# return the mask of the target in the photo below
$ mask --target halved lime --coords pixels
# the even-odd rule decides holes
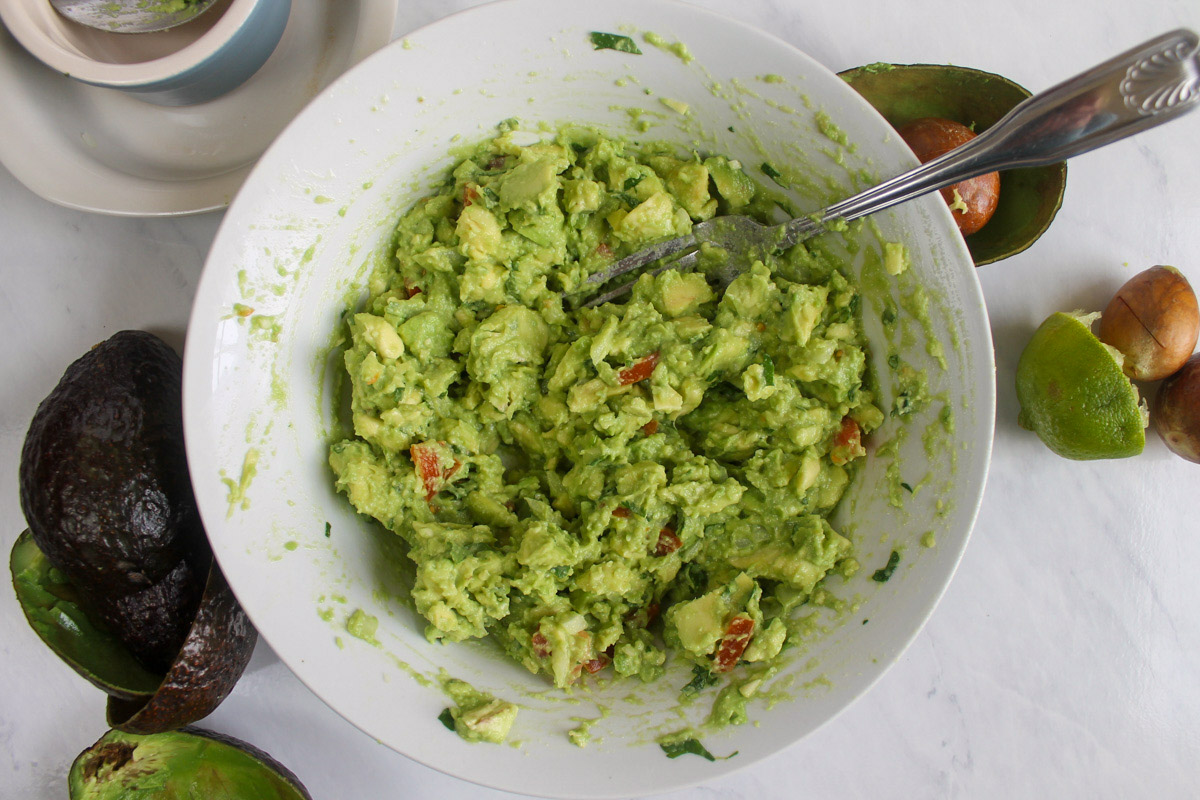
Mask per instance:
[[[1136,389],[1123,373],[1121,353],[1101,342],[1091,331],[1089,326],[1100,314],[1057,312],[1045,320],[1037,330],[1021,355],[1016,372],[1016,389],[1021,408],[1018,421],[1021,426],[1036,433],[1051,450],[1066,458],[1078,460],[1121,458],[1137,455],[1144,449],[1148,412]]]

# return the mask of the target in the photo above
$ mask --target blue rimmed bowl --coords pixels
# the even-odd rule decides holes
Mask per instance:
[[[173,106],[194,105],[212,100],[240,86],[267,61],[282,37],[291,10],[291,0],[220,0],[212,8],[187,24],[156,33],[122,34],[84,27],[58,14],[46,0],[0,0],[0,17],[19,43],[46,66],[84,83],[119,90],[156,105]]]

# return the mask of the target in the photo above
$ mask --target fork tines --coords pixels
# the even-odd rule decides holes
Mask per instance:
[[[604,283],[616,277],[656,261],[676,254],[686,249],[697,245],[697,241],[693,233],[687,235],[664,241],[640,250],[616,262],[608,268],[588,276],[587,283]]]

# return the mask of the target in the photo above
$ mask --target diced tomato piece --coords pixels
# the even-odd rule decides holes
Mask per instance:
[[[463,205],[464,207],[472,205],[474,201],[478,199],[480,195],[476,185],[472,183],[464,184],[463,195]]]
[[[656,351],[641,358],[630,366],[622,369],[618,372],[618,384],[627,385],[649,378],[653,372],[659,360],[660,354]]]
[[[594,674],[605,668],[611,662],[611,658],[607,655],[601,654],[595,658],[583,663],[583,669],[590,674]]]
[[[539,631],[533,634],[531,638],[531,643],[534,653],[539,657],[544,658],[550,656],[550,650],[548,646],[548,641],[542,633]]]
[[[726,632],[717,650],[713,671],[719,673],[728,672],[735,667],[746,649],[753,636],[755,624],[751,618],[743,613],[733,617],[728,624]]]
[[[632,512],[627,508],[623,506],[618,506],[612,510],[612,516],[620,518],[629,518]]]
[[[410,446],[410,454],[418,474],[424,485],[426,492],[426,501],[432,500],[440,487],[440,463],[436,451],[427,443],[418,443]]]
[[[654,552],[654,555],[661,557],[674,552],[681,547],[682,542],[678,535],[669,527],[664,527],[660,531]]]
[[[408,298],[411,298],[418,294],[422,293],[422,289],[419,287],[412,284],[407,280],[405,280],[405,285],[406,291]]]
[[[461,462],[456,458],[448,468],[443,466],[437,450],[432,442],[414,443],[410,448],[410,455],[426,491],[426,500],[430,501],[443,486],[444,482],[456,473],[462,466]]]
[[[612,257],[613,252],[610,246],[604,242],[600,242],[596,248],[596,252],[603,257]]]
[[[497,155],[488,161],[485,167],[486,170],[491,171],[497,170],[505,166],[507,158],[505,155]]]
[[[861,431],[857,422],[847,415],[842,421],[841,428],[835,438],[830,451],[830,457],[834,464],[842,465],[858,457],[864,456],[866,452],[861,441]]]
[[[641,428],[644,434],[648,436],[655,434],[657,432],[659,424],[656,419],[652,419]]]

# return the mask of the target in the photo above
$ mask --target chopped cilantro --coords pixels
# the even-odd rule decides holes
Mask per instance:
[[[701,665],[694,665],[693,670],[694,678],[682,688],[681,693],[688,697],[693,697],[705,689],[715,685],[721,680],[706,667]]]
[[[763,173],[769,177],[776,183],[781,186],[786,186],[786,184],[781,180],[782,174],[768,162],[764,162],[760,168]]]
[[[905,482],[900,482],[900,486],[911,494],[913,491],[913,487],[909,484]]]
[[[881,583],[886,582],[891,578],[894,571],[900,560],[900,556],[897,550],[892,552],[885,567],[875,571],[872,577],[873,580]]]
[[[891,369],[898,369],[900,364],[900,359],[897,353],[891,353],[887,358],[887,363]]]
[[[613,195],[631,208],[638,206],[640,201],[625,192],[617,192]]]
[[[635,175],[626,179],[623,185],[623,191],[629,191],[636,187],[644,178],[646,176],[640,175]]]
[[[456,731],[455,721],[450,708],[446,708],[439,714],[438,719],[445,727],[452,731]]]
[[[893,416],[904,416],[914,411],[915,405],[910,395],[906,392],[901,392],[894,400],[892,412]]]
[[[325,524],[325,530],[324,534],[326,538],[330,538],[331,534],[331,524],[327,521]]]
[[[668,758],[673,759],[685,754],[691,754],[700,756],[711,762],[717,760],[696,738],[688,738],[681,741],[666,743],[660,743],[661,748]]]
[[[770,356],[764,354],[763,361],[763,368],[764,382],[769,386],[773,386],[774,382],[775,372],[773,360]]]
[[[595,50],[608,49],[633,54],[641,55],[642,52],[631,38],[624,35],[593,31],[589,34],[589,38]]]

